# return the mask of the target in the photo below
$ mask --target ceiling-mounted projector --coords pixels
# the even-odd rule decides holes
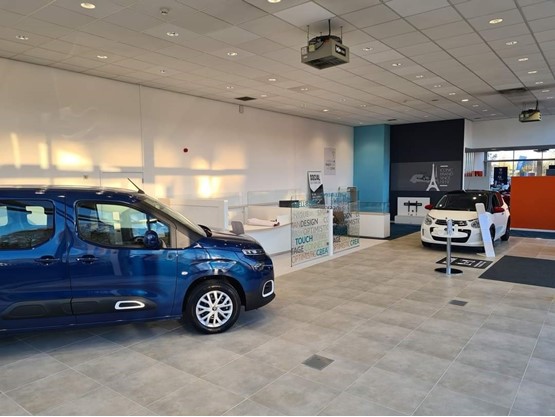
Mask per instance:
[[[534,109],[530,109],[522,111],[519,115],[519,121],[522,122],[530,122],[541,121],[541,113],[538,108],[538,103],[536,100],[536,108]]]
[[[336,66],[350,62],[349,61],[349,48],[343,45],[341,37],[331,35],[331,28],[330,21],[328,21],[329,29],[329,34],[315,37],[309,40],[307,46],[301,47],[301,62],[318,69],[323,69]]]

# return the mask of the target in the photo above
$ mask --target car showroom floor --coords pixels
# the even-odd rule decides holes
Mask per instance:
[[[57,332],[25,334],[0,338],[0,414],[92,415],[267,415],[284,414],[307,415],[450,415],[555,415],[555,289],[479,279],[482,270],[464,268],[463,275],[448,277],[433,271],[445,252],[421,248],[418,233],[388,241],[277,278],[277,299],[260,310],[243,313],[237,325],[224,335],[202,336],[174,321]],[[496,247],[497,258],[505,254],[555,259],[555,241],[514,237]],[[311,362],[328,366],[319,371],[302,363],[315,354],[322,356]],[[464,306],[447,304],[454,299],[469,302]]]

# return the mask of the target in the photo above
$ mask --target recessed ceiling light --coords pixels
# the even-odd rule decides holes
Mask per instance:
[[[15,37],[19,40],[21,40],[25,41],[29,39],[29,37],[25,35],[18,35]]]
[[[470,100],[466,98],[464,99],[460,100],[463,102],[467,102]]]
[[[547,97],[545,98],[547,99],[553,99],[553,96],[549,96]]]
[[[227,55],[230,56],[237,56],[238,54],[237,52],[233,51],[229,52],[227,52]]]
[[[329,109],[324,109],[321,111],[325,112],[329,112]]]
[[[310,90],[306,87],[302,87],[304,88],[300,88],[300,91],[306,91]]]
[[[512,46],[517,44],[519,42],[517,41],[509,41],[505,43],[508,46]]]
[[[109,57],[105,55],[97,55],[97,58],[100,59],[106,59]]]
[[[366,104],[362,104],[361,103],[360,107],[364,108],[368,106]]]
[[[426,118],[430,117],[427,115],[422,116],[425,118]]]
[[[493,25],[496,24],[498,24],[504,21],[503,20],[502,18],[496,18],[489,21],[489,23]]]
[[[491,114],[489,115],[491,116],[495,116],[498,114],[493,113]]]
[[[268,81],[273,82],[277,81],[277,79],[275,78],[268,78]]]
[[[366,52],[373,50],[373,48],[371,47],[364,47],[362,50]]]
[[[544,82],[542,81],[536,81],[535,84],[538,85],[544,84]]]
[[[402,63],[395,63],[391,64],[393,67],[397,67],[402,65]]]
[[[346,102],[346,99],[345,98],[341,98],[340,101],[342,102]]]
[[[453,96],[457,94],[455,92],[451,92],[447,94],[450,96]]]
[[[266,0],[270,3],[277,3],[281,2],[281,0]]]
[[[547,93],[551,91],[548,89],[544,89],[546,90],[542,90],[542,93]]]
[[[80,4],[82,8],[89,9],[95,9],[96,7],[96,5],[92,3],[87,2],[83,2]]]
[[[477,104],[473,104],[472,107],[479,107],[479,105]]]
[[[226,89],[230,90],[235,88],[232,86],[226,86]]]
[[[174,31],[169,31],[165,34],[170,37],[175,37],[179,36],[179,33]]]
[[[165,69],[161,69],[159,72],[162,74],[165,74],[166,72],[166,70]]]
[[[536,70],[532,70],[534,71],[528,71],[528,74],[535,74],[539,71]]]
[[[525,57],[521,58],[518,59],[519,62],[523,62],[528,61],[529,58]]]
[[[437,84],[432,87],[437,88],[439,88],[443,86],[441,84]]]
[[[488,111],[488,109],[484,109],[481,111],[486,112]]]
[[[260,96],[261,98],[265,98],[269,96],[266,94],[261,94]]]

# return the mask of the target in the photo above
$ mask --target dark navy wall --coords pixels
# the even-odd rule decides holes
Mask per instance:
[[[398,163],[431,162],[442,161],[460,161],[462,167],[464,152],[464,119],[399,125],[391,126],[390,135],[390,158],[391,164]],[[430,197],[432,204],[436,203],[444,193],[440,191],[396,191],[390,189],[389,197],[392,220],[397,213],[397,197]],[[457,188],[462,188],[462,172],[460,178],[455,179]]]

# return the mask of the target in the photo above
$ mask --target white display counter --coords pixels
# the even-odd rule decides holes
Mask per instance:
[[[386,238],[390,236],[390,213],[385,213],[360,212],[360,237],[381,238]]]

